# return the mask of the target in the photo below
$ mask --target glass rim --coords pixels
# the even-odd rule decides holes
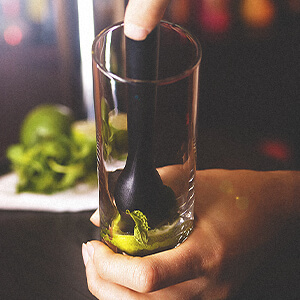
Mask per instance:
[[[95,50],[98,42],[100,38],[117,29],[124,26],[124,22],[122,21],[116,23],[102,30],[95,38],[92,45],[92,58],[96,63],[99,70],[109,78],[124,83],[144,83],[160,85],[168,84],[174,82],[178,81],[190,75],[200,64],[202,57],[202,48],[200,43],[198,39],[186,29],[179,25],[174,23],[162,20],[159,24],[166,24],[178,31],[179,30],[184,33],[188,40],[192,40],[197,50],[197,54],[194,63],[187,69],[175,75],[159,79],[153,80],[142,80],[129,78],[120,76],[108,70],[99,60],[96,56],[96,52]]]

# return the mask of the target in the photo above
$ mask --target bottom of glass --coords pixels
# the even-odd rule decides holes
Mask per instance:
[[[140,211],[128,212],[127,210],[126,215],[122,215],[118,213],[111,223],[109,227],[102,227],[100,230],[101,239],[107,243],[111,248],[118,252],[136,256],[143,256],[155,253],[176,247],[185,241],[193,229],[193,197],[186,204],[190,204],[181,206],[180,213],[176,219],[171,223],[163,225],[157,228],[151,229],[148,226],[145,216]],[[128,223],[129,216],[131,217],[134,228],[133,232],[127,232],[124,228],[124,224]]]
[[[134,234],[125,234],[121,232],[117,232],[112,226],[109,230],[110,234],[105,229],[100,233],[103,241],[104,241],[112,248],[118,252],[136,256],[143,256],[174,248],[176,247],[186,240],[186,239],[192,231],[193,227],[193,220],[183,221],[180,218],[170,225],[165,225],[159,228],[148,231],[148,236],[146,241],[142,242],[138,240]],[[114,230],[113,234],[110,233]]]

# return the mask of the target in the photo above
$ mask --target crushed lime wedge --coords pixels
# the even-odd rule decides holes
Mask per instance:
[[[115,218],[109,231],[102,232],[101,237],[107,242],[117,247],[121,251],[131,255],[146,255],[175,247],[187,237],[191,231],[193,226],[191,221],[180,224],[179,218],[171,224],[164,225],[159,228],[151,229],[148,226],[146,217],[139,211],[135,211],[131,212],[127,211],[126,213],[130,215],[135,223],[134,232],[133,234],[124,233],[119,226],[121,220],[121,216],[119,213]]]

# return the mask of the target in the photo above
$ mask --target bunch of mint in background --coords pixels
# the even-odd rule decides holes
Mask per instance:
[[[11,162],[11,166],[18,176],[17,192],[31,192],[49,194],[67,189],[74,186],[77,182],[83,182],[96,183],[96,144],[95,123],[88,121],[74,121],[73,114],[69,108],[61,105],[48,105],[44,104],[36,107],[26,116],[21,126],[20,135],[20,143],[10,146],[7,151],[7,157]]]

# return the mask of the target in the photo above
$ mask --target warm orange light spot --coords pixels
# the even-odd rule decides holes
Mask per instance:
[[[275,17],[275,8],[274,3],[270,0],[244,0],[241,5],[241,14],[244,20],[248,25],[252,27],[261,28],[269,26],[273,21]]]
[[[12,45],[10,46],[15,46],[19,44],[20,44],[21,41],[23,36],[21,29],[17,26],[16,25],[12,25],[12,26],[7,27],[4,32],[4,38],[7,44]]]

